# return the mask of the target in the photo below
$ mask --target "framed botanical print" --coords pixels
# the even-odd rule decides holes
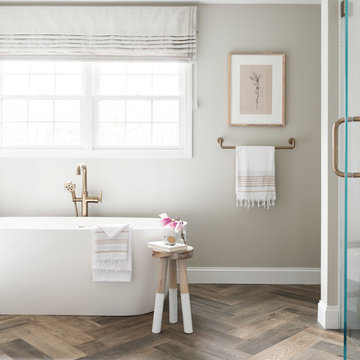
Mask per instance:
[[[234,126],[285,126],[285,53],[229,53],[228,58],[228,124]]]

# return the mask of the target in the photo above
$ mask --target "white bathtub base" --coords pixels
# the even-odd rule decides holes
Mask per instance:
[[[0,217],[0,314],[74,315],[95,315],[126,316],[142,314],[153,311],[157,277],[157,262],[151,257],[151,252],[147,247],[147,242],[159,240],[163,231],[158,223],[158,219],[93,218],[84,219],[68,218],[45,218],[28,221],[29,218],[12,218],[9,222]],[[91,225],[109,223],[134,223],[132,250],[133,270],[131,283],[107,282],[93,282],[91,263]],[[78,229],[79,221],[84,228]]]

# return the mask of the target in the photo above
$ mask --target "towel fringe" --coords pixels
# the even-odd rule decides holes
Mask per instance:
[[[261,207],[265,209],[270,209],[270,207],[274,207],[275,205],[275,201],[274,199],[266,200],[247,200],[243,199],[241,200],[237,199],[236,202],[236,206],[238,207],[242,207],[246,209],[250,209],[251,207],[255,207],[255,203],[257,206],[257,207]]]
[[[102,270],[119,272],[120,271],[126,271],[127,267],[127,263],[123,260],[109,259],[103,260],[105,259],[102,259],[97,261],[97,262],[93,267],[94,270]]]

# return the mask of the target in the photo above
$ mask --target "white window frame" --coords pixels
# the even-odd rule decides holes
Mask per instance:
[[[156,148],[152,147],[110,147],[96,148],[96,134],[95,129],[97,125],[96,119],[97,105],[99,99],[110,98],[120,98],[117,96],[99,96],[95,94],[96,73],[93,68],[97,64],[88,62],[83,67],[83,95],[77,96],[33,96],[37,99],[80,98],[81,104],[81,115],[80,126],[81,144],[78,146],[45,147],[23,146],[16,145],[12,146],[0,146],[0,158],[106,158],[162,158],[166,159],[171,158],[192,158],[192,125],[193,103],[193,65],[179,64],[185,69],[181,73],[180,100],[184,106],[179,105],[180,110],[185,112],[179,116],[179,126],[180,146],[176,147],[160,147]],[[20,99],[22,96],[15,95],[13,96],[1,96],[1,98],[13,98]],[[139,99],[142,97],[137,96],[133,99]],[[32,97],[26,96],[27,100]]]

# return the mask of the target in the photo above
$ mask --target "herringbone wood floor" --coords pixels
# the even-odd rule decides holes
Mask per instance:
[[[177,324],[169,324],[167,310],[164,316],[162,334],[151,334],[152,313],[133,317],[29,316],[0,316],[0,359],[88,359],[111,360],[115,359],[138,360],[163,360],[168,359],[197,360],[234,359],[271,360],[289,359],[298,360],[333,360],[342,358],[342,334],[336,331],[323,331],[316,321],[316,315],[319,292],[318,286],[225,285],[191,285],[190,291],[194,326],[194,335],[183,334],[181,321]],[[352,351],[348,359],[360,359],[360,354]]]

